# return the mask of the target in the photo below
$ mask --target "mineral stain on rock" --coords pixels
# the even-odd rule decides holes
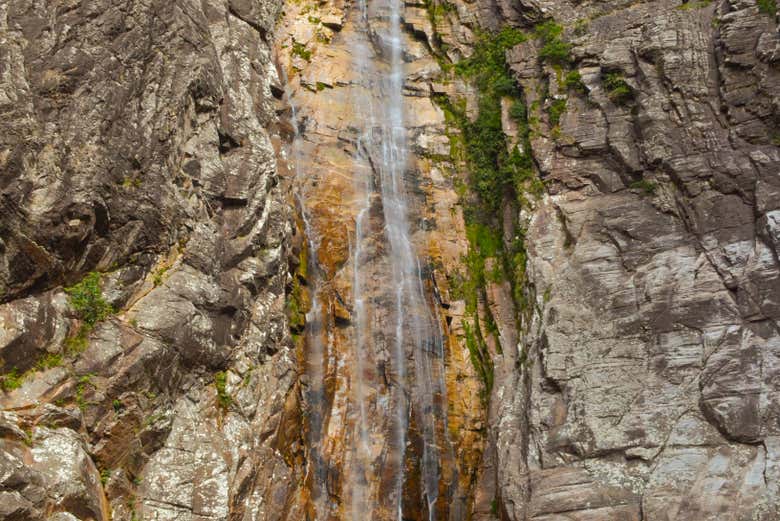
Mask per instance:
[[[775,0],[676,1],[440,0],[140,2],[19,0],[0,4],[0,514],[2,520],[510,520],[780,520],[780,65],[780,34]]]

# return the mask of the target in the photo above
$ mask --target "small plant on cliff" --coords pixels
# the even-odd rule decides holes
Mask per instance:
[[[548,108],[548,112],[550,124],[552,127],[556,127],[559,125],[561,116],[565,112],[567,104],[566,99],[562,98],[560,99],[553,99]]]
[[[776,0],[758,0],[757,3],[760,12],[769,15],[773,17],[777,14],[777,7]]]
[[[163,284],[164,278],[166,274],[170,268],[170,266],[163,266],[155,272],[152,278],[153,286],[157,287]]]
[[[24,380],[24,375],[19,375],[17,368],[12,368],[8,373],[2,376],[2,380],[0,381],[0,385],[4,391],[9,392],[19,388],[22,384]]]
[[[563,31],[563,27],[553,21],[548,21],[536,26],[535,31],[536,36],[542,40],[543,46],[539,52],[539,56],[542,60],[552,64],[561,66],[569,64],[572,61],[570,56],[572,45],[561,38]]]
[[[603,79],[603,83],[606,90],[608,98],[614,103],[620,105],[625,104],[634,99],[634,91],[628,84],[620,73],[612,72],[604,75]]]
[[[113,313],[112,307],[104,300],[100,286],[101,278],[100,274],[96,272],[91,272],[84,277],[81,281],[73,286],[65,288],[64,291],[68,294],[70,303],[73,308],[86,325],[93,326],[98,322],[105,319]]]
[[[566,89],[574,90],[581,93],[586,93],[587,89],[585,85],[582,80],[581,75],[578,70],[572,70],[567,73],[564,79],[563,84]]]
[[[63,360],[62,355],[58,353],[46,353],[37,360],[33,369],[41,371],[49,369],[60,366]]]
[[[68,294],[70,304],[76,312],[83,323],[75,335],[65,339],[65,349],[68,354],[74,355],[84,351],[88,344],[88,334],[97,323],[109,317],[115,310],[106,302],[102,294],[101,285],[101,275],[96,272],[90,272],[80,282],[70,287],[66,287],[64,291]]]
[[[227,381],[227,373],[223,371],[220,371],[215,374],[214,379],[215,386],[217,394],[217,401],[220,408],[225,410],[232,404],[232,399],[226,389]]]
[[[299,42],[293,41],[292,46],[291,53],[293,56],[297,56],[303,59],[308,62],[311,62],[312,51],[308,49],[305,44]]]
[[[657,184],[651,181],[643,179],[633,182],[628,186],[632,189],[637,189],[642,190],[646,194],[650,195],[654,194],[657,188]]]
[[[87,374],[79,378],[77,383],[75,397],[77,405],[80,410],[85,411],[89,403],[86,398],[85,394],[88,386],[95,388],[94,382],[93,384],[92,379],[92,374]]]

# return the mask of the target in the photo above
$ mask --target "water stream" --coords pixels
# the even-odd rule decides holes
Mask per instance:
[[[404,85],[404,36],[401,25],[403,5],[400,0],[358,0],[353,19],[359,36],[351,49],[356,87],[351,101],[356,117],[353,181],[354,234],[349,240],[349,257],[352,269],[350,314],[352,337],[349,388],[351,430],[346,436],[341,514],[336,514],[328,498],[328,474],[336,463],[327,460],[323,447],[328,431],[325,419],[325,356],[333,351],[323,343],[324,329],[328,327],[320,292],[329,283],[317,267],[318,231],[309,218],[306,202],[305,182],[299,169],[300,141],[296,111],[288,92],[295,134],[291,150],[300,208],[308,243],[309,284],[311,291],[311,307],[307,315],[306,362],[309,460],[307,466],[307,481],[317,520],[346,517],[355,521],[371,520],[379,507],[401,521],[405,516],[408,461],[413,461],[421,490],[409,493],[425,502],[411,507],[435,520],[441,475],[441,449],[450,445],[447,437],[442,330],[426,292],[425,270],[417,253],[411,223],[409,189],[404,176],[411,172],[405,120]],[[385,243],[377,250],[377,238]]]
[[[375,75],[377,82],[372,87],[371,115],[366,119],[369,125],[370,151],[373,168],[378,177],[384,220],[384,233],[389,244],[390,287],[394,288],[395,328],[392,349],[393,370],[400,388],[395,394],[395,438],[387,444],[397,448],[395,467],[397,471],[396,488],[399,520],[402,510],[404,475],[404,461],[409,425],[409,404],[407,398],[409,391],[417,425],[422,435],[422,454],[420,472],[424,496],[431,520],[438,495],[439,473],[439,456],[436,435],[436,411],[434,399],[432,360],[441,360],[443,343],[439,324],[432,315],[424,290],[422,270],[412,242],[404,175],[409,167],[404,110],[403,88],[405,73],[403,60],[404,42],[401,25],[401,0],[375,0],[375,5],[369,6],[361,0],[360,7],[369,41],[375,41],[374,59],[384,57],[387,62],[382,74]],[[414,372],[407,376],[406,358],[414,359]],[[359,64],[358,70],[370,70],[371,64]],[[360,58],[370,56],[365,51],[355,54]],[[371,27],[374,21],[378,21],[377,28]],[[409,387],[408,376],[414,380]],[[373,13],[371,20],[366,13]]]

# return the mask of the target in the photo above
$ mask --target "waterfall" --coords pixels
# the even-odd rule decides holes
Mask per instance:
[[[386,35],[378,34],[380,53],[386,55],[388,63],[387,72],[379,76],[372,95],[371,114],[365,120],[370,127],[372,162],[374,169],[378,174],[386,237],[390,247],[388,258],[391,270],[391,286],[394,290],[395,312],[395,326],[392,356],[397,383],[401,387],[395,391],[396,429],[389,445],[397,447],[395,462],[397,473],[396,489],[399,519],[401,518],[404,475],[404,463],[410,405],[406,398],[407,372],[406,361],[409,356],[414,360],[413,382],[411,386],[412,404],[422,436],[423,450],[420,470],[423,492],[431,520],[438,495],[439,471],[439,455],[436,438],[436,422],[437,410],[434,403],[434,392],[442,392],[441,371],[434,372],[432,366],[433,360],[441,361],[443,340],[439,325],[432,313],[425,297],[422,270],[410,236],[411,229],[408,217],[407,193],[404,177],[408,164],[403,94],[405,72],[403,62],[403,37],[401,27],[401,15],[402,3],[398,0],[386,0],[383,4],[375,6],[378,12],[386,11],[387,22]],[[360,7],[367,34],[371,33],[365,0],[361,0]],[[357,70],[368,70],[367,64],[360,64]],[[368,53],[358,52],[355,56],[366,57]],[[355,271],[358,279],[359,272],[357,265]]]
[[[353,18],[358,39],[350,49],[353,63],[350,100],[356,117],[352,182],[352,194],[344,198],[345,210],[354,215],[354,234],[348,240],[351,275],[351,307],[343,302],[350,314],[350,326],[341,338],[350,349],[338,352],[339,359],[331,362],[338,369],[351,359],[353,365],[337,376],[347,375],[335,389],[334,401],[346,399],[349,405],[345,424],[343,461],[327,445],[329,426],[339,433],[332,416],[326,424],[325,357],[333,354],[330,344],[324,346],[324,329],[334,324],[327,323],[326,304],[340,298],[328,274],[317,266],[317,252],[320,247],[316,210],[310,215],[307,187],[315,191],[299,170],[302,137],[298,133],[297,112],[288,93],[295,133],[291,149],[295,169],[296,189],[309,248],[311,307],[306,316],[306,371],[309,383],[304,394],[308,415],[306,480],[317,520],[344,518],[365,521],[381,510],[381,518],[403,518],[407,483],[406,464],[414,461],[419,474],[421,511],[427,509],[430,521],[434,519],[441,478],[441,447],[450,447],[447,439],[442,330],[426,294],[425,271],[416,251],[405,174],[410,171],[404,97],[404,38],[401,25],[402,6],[401,0],[358,0]],[[342,500],[338,514],[332,508],[327,487],[330,469],[342,469],[341,488],[335,490]]]

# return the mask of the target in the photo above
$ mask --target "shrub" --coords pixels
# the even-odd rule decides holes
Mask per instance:
[[[548,108],[549,121],[551,126],[555,127],[559,125],[561,116],[565,112],[567,103],[565,99],[554,99],[550,104]]]
[[[516,100],[511,106],[509,110],[509,116],[517,122],[520,123],[525,123],[527,116],[527,110],[524,104],[520,100]]]
[[[91,272],[84,277],[81,281],[73,286],[65,288],[65,292],[69,295],[70,304],[87,326],[93,326],[98,322],[105,319],[113,313],[113,308],[103,299],[100,283],[100,274],[96,272]]]
[[[578,70],[572,70],[567,73],[564,79],[563,84],[564,88],[574,90],[582,93],[586,93],[587,89],[582,80],[581,75]]]
[[[777,14],[777,7],[776,0],[757,0],[758,7],[760,12],[769,15],[773,17]]]
[[[627,83],[624,78],[620,73],[614,72],[605,74],[603,81],[608,97],[612,102],[620,105],[625,104],[634,99],[634,91]]]
[[[0,387],[7,392],[20,388],[24,380],[25,375],[20,375],[16,368],[12,368],[10,372],[2,376],[2,380],[0,382]]]
[[[632,182],[629,186],[632,189],[639,189],[649,195],[654,194],[657,188],[657,184],[651,181],[646,180],[642,179],[637,181]]]
[[[553,21],[548,21],[536,26],[535,31],[538,38],[542,40],[543,46],[539,53],[539,57],[546,62],[558,65],[565,65],[571,62],[570,54],[572,46],[571,44],[562,40],[563,27],[557,24]]]

